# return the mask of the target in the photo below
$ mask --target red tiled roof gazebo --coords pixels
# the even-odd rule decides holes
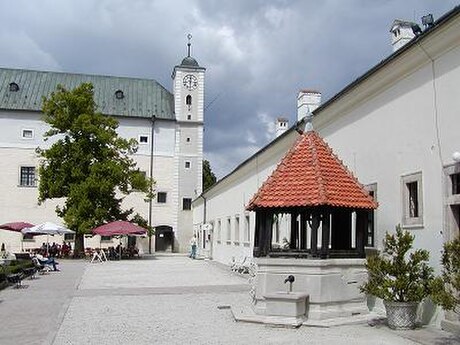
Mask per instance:
[[[248,204],[247,209],[256,212],[256,224],[254,244],[254,256],[287,256],[327,258],[331,257],[356,258],[365,256],[364,246],[369,214],[378,206],[375,201],[315,131],[308,131],[302,134],[271,175],[263,184]],[[289,248],[281,249],[272,248],[272,230],[274,216],[287,213],[290,217],[290,235]],[[321,237],[321,246],[318,246],[318,232]]]

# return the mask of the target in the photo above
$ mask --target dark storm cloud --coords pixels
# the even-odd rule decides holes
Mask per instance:
[[[292,125],[296,117],[296,98],[299,88],[313,88],[322,91],[325,100],[391,53],[389,27],[395,18],[419,21],[422,14],[431,13],[438,17],[455,6],[457,1],[416,0],[406,1],[263,1],[182,0],[174,1],[130,0],[28,1],[0,1],[0,66],[153,78],[171,90],[171,70],[185,55],[186,33],[193,33],[193,54],[201,65],[206,67],[206,109],[205,153],[218,175],[222,176],[273,138],[274,121],[279,115],[289,118]]]

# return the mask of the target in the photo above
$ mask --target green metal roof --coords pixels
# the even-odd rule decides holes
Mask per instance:
[[[94,96],[99,111],[106,115],[149,118],[154,114],[157,118],[170,119],[175,119],[173,95],[156,81],[151,79],[146,79],[80,74],[0,68],[0,109],[7,109],[37,111],[42,111],[42,96],[49,96],[51,92],[56,90],[58,83],[69,89],[74,88],[84,82],[91,82],[94,87]],[[19,87],[18,91],[10,91],[10,83],[16,83]],[[114,93],[120,89],[123,93],[123,98],[117,99]]]

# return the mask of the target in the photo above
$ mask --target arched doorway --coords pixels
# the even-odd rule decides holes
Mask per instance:
[[[172,227],[168,226],[158,226],[156,227],[155,228],[155,251],[158,252],[173,252],[174,248],[174,233]]]

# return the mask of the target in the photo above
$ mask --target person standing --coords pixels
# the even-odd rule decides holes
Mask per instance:
[[[191,252],[189,257],[193,259],[197,258],[196,257],[196,253],[197,245],[196,235],[193,235],[192,239],[190,240]]]

